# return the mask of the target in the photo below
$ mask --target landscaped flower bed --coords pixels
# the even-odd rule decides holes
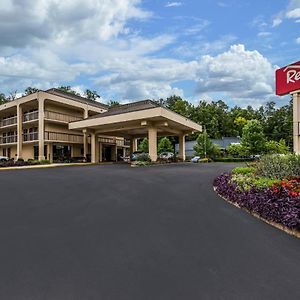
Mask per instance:
[[[264,159],[253,167],[241,168],[236,168],[230,173],[221,174],[214,182],[214,186],[217,193],[227,200],[250,212],[255,214],[264,219],[272,223],[282,225],[289,229],[300,233],[300,177],[294,172],[289,172],[293,175],[284,178],[277,167],[274,169],[275,175],[268,165],[273,159],[278,162],[278,157],[269,157]],[[280,159],[291,165],[294,170],[298,167],[289,163],[295,161],[295,157],[291,155],[288,157],[283,157]],[[284,176],[288,174],[287,168],[283,168]],[[260,174],[269,174],[263,176]],[[275,167],[271,164],[272,168]]]
[[[51,163],[47,160],[40,161],[34,160],[22,161],[24,160],[13,161],[15,160],[8,160],[10,161],[2,162],[0,164],[0,168],[15,167],[29,166],[34,165],[48,164]]]

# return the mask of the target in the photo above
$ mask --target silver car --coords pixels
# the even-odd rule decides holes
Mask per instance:
[[[0,156],[0,162],[6,162],[10,159],[8,157],[4,156]]]

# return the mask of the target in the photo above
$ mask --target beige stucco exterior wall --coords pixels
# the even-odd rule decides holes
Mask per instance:
[[[3,148],[11,148],[11,158],[17,159],[17,153],[19,152],[18,157],[26,160],[34,158],[34,145],[38,145],[41,149],[40,154],[40,159],[44,158],[43,149],[44,149],[44,145],[47,145],[47,156],[45,159],[49,159],[49,154],[52,154],[52,145],[59,144],[68,145],[72,147],[72,156],[82,156],[81,150],[84,145],[63,141],[48,142],[43,140],[45,131],[63,133],[74,135],[83,135],[82,130],[70,130],[68,127],[68,123],[55,120],[44,120],[43,116],[45,111],[51,111],[74,117],[85,118],[90,114],[98,114],[107,110],[103,108],[95,105],[92,105],[44,92],[38,92],[25,97],[20,98],[10,102],[0,105],[0,120],[6,117],[16,116],[19,110],[18,121],[16,125],[4,128],[5,127],[0,128],[0,136],[2,136],[3,132],[18,132],[19,139],[19,143],[9,144],[0,144],[0,155],[3,155]],[[23,129],[29,129],[31,128],[38,128],[39,129],[38,141],[23,142]],[[29,111],[39,109],[39,119],[25,123],[22,118],[23,114]],[[19,150],[17,152],[17,145]]]

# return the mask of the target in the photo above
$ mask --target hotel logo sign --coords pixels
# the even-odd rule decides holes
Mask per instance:
[[[287,94],[296,90],[300,90],[300,61],[297,62],[292,64],[291,64],[276,71],[276,95],[282,96]]]

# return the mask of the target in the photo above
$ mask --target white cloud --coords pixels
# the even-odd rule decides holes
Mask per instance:
[[[296,43],[299,44],[300,44],[300,37],[299,37],[296,39]]]
[[[201,19],[196,22],[198,23],[186,29],[184,32],[187,35],[193,35],[198,34],[205,28],[210,25],[210,23],[209,21],[204,19]]]
[[[298,8],[296,8],[291,10],[286,13],[286,17],[289,18],[300,18],[300,7]]]
[[[12,0],[1,1],[0,8],[0,45],[23,47],[34,42],[38,42],[52,39],[61,42],[71,40],[92,39],[107,40],[120,34],[128,32],[128,28],[126,28],[126,22],[130,19],[143,19],[149,17],[150,13],[139,8],[140,0],[67,0],[63,1],[57,0],[25,0],[21,2]]]
[[[261,55],[258,51],[250,51],[246,50],[244,45],[232,45],[229,50],[214,57],[207,55],[202,57],[199,62],[197,93],[218,92],[222,92],[232,99],[265,99],[273,94],[273,87],[274,73],[275,69],[266,58]]]
[[[280,25],[282,23],[282,19],[278,18],[276,18],[273,20],[272,27],[276,27]]]
[[[287,4],[287,8],[281,11],[274,17],[273,22],[273,26],[271,27],[275,27],[279,25],[283,22],[284,19],[295,19],[300,17],[300,0],[290,0],[288,6]]]
[[[257,37],[266,37],[271,35],[272,33],[267,31],[263,31],[261,33],[260,31],[257,35],[259,36]]]
[[[167,7],[178,7],[183,5],[183,3],[181,2],[169,2],[164,6]]]

